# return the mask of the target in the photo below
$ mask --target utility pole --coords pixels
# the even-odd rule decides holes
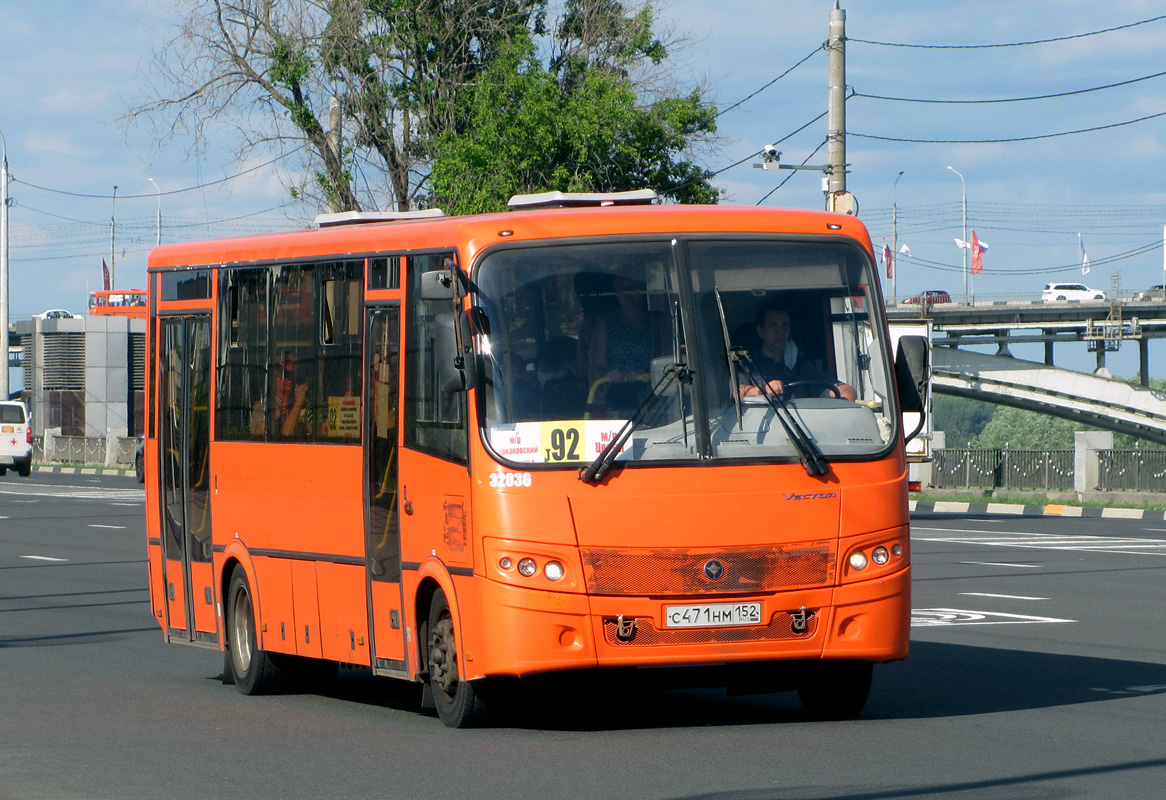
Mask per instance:
[[[9,179],[6,149],[6,141],[0,132],[0,141],[3,145],[3,152],[0,161],[0,359],[0,400],[8,400],[10,395],[9,376],[9,211]]]
[[[892,305],[897,305],[897,277],[899,269],[897,263],[898,250],[897,233],[897,184],[903,175],[905,171],[900,171],[894,183],[893,190],[892,223],[892,263],[895,265],[892,272]]]
[[[946,167],[959,176],[961,181],[962,204],[963,236],[961,248],[963,260],[964,294],[964,304],[969,306],[969,281],[968,256],[971,246],[968,240],[967,215],[967,202],[966,183],[963,174],[951,166]]]
[[[829,86],[827,143],[826,210],[844,213],[856,213],[854,198],[847,192],[846,179],[846,119],[845,115],[846,87],[845,62],[845,11],[840,8],[840,0],[836,0],[830,14],[829,37],[827,45],[829,56]]]
[[[111,244],[110,267],[110,289],[116,288],[116,247],[115,242],[116,220],[116,199],[117,185],[114,185],[113,190],[111,213]]]

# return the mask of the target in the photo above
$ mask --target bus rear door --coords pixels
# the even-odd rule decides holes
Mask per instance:
[[[160,319],[160,469],[164,563],[163,573],[166,590],[167,636],[170,641],[200,642],[217,647],[217,624],[214,602],[209,477],[211,344],[209,315],[164,317]]]

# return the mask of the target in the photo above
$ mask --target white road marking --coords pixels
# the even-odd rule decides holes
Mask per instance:
[[[19,488],[0,488],[0,495],[19,495],[23,502],[29,502],[29,498],[37,499],[44,498],[57,498],[120,501],[136,504],[144,501],[144,489],[124,489],[93,487],[65,486],[24,482],[19,484]]]
[[[33,555],[25,555],[19,557],[27,559],[52,562],[66,562],[70,559]]]
[[[1067,536],[1052,534],[1020,532],[1010,533],[973,529],[914,528],[912,534],[915,539],[932,542],[1037,549],[1153,555],[1166,555],[1166,540],[1123,537],[1091,536]]]
[[[93,524],[89,524],[88,527],[110,529],[125,529],[126,526],[111,525]]]
[[[1041,565],[1026,564],[1002,562],[990,562],[968,561],[962,561],[961,564],[974,565],[997,566],[1002,567],[1025,568],[1040,569]]]
[[[960,595],[994,598],[1023,600],[1032,601],[1040,601],[1050,599],[1046,597],[1026,596],[1022,596],[1003,594],[972,592],[964,592]]]
[[[931,609],[912,609],[911,627],[931,627],[961,625],[1039,624],[1044,623],[1065,623],[1076,622],[1076,620],[1016,614],[944,608],[935,608]]]

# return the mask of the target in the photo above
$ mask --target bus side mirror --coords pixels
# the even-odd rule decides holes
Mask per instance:
[[[895,361],[895,371],[900,403],[900,410],[905,413],[925,413],[926,384],[929,378],[929,355],[927,338],[922,336],[906,335],[899,338]]]
[[[420,278],[420,295],[422,300],[431,301],[450,300],[453,295],[453,271],[448,269],[434,270],[421,273]]]
[[[472,350],[468,345],[472,341],[468,316],[463,313],[445,313],[435,316],[433,326],[434,336],[433,340],[434,356],[437,373],[437,386],[442,394],[454,394],[465,390],[476,383],[476,364]],[[461,327],[460,336],[463,352],[459,352],[459,337],[454,325]]]

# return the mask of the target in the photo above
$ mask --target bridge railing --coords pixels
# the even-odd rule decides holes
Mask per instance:
[[[992,448],[943,448],[934,450],[931,483],[936,488],[981,489],[1038,489],[1050,491],[1071,491],[1074,487],[1074,449],[1044,450]]]
[[[1065,491],[1074,491],[1075,450],[1071,449],[939,448],[933,450],[931,486],[938,489],[999,489]],[[1097,462],[1096,485],[1088,488],[1095,491],[1120,491],[1166,493],[1166,450],[1134,449],[1099,449],[1095,451]]]
[[[1098,481],[1100,491],[1133,491],[1156,492],[1166,491],[1166,450],[1114,449],[1098,451],[1099,470]]]

